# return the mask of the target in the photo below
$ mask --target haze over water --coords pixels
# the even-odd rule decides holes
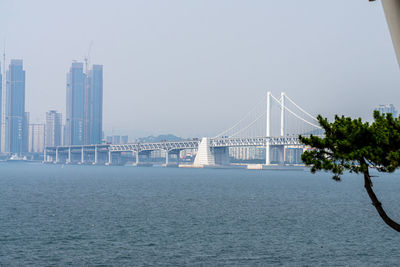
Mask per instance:
[[[128,134],[131,138],[170,133],[184,137],[196,137],[213,136],[230,127],[249,111],[269,91],[278,94],[283,91],[313,115],[321,114],[332,118],[335,113],[368,119],[376,105],[392,103],[398,108],[400,104],[400,76],[390,35],[380,1],[375,2],[340,0],[332,1],[310,0],[305,1],[291,0],[280,1],[266,0],[241,1],[229,0],[210,0],[196,1],[174,0],[165,1],[155,0],[137,1],[72,0],[64,1],[42,0],[1,0],[0,5],[0,48],[3,52],[3,38],[6,38],[6,59],[23,58],[26,72],[26,107],[32,122],[42,123],[46,112],[52,108],[62,112],[65,119],[66,74],[73,60],[83,61],[93,40],[90,56],[91,63],[104,65],[104,100],[103,127],[106,134]]]
[[[296,171],[261,171],[233,170],[73,166],[1,163],[0,168],[0,265],[4,266],[86,265],[128,266],[135,265],[276,265],[303,266],[318,265],[383,266],[396,265],[400,260],[400,237],[382,222],[364,191],[362,177],[348,174],[341,183],[334,182],[327,173],[313,175],[308,172]],[[376,191],[391,216],[398,217],[400,210],[397,200],[400,187],[398,173],[374,178]]]

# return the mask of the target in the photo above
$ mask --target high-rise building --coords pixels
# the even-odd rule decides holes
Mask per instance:
[[[22,144],[23,148],[23,152],[28,152],[29,140],[29,130],[30,114],[29,112],[25,112],[24,114],[23,127],[23,139]]]
[[[128,144],[128,135],[123,135],[125,136],[121,136],[121,144]]]
[[[46,113],[45,142],[46,146],[52,147],[61,145],[62,131],[62,114],[57,112],[56,110],[51,110],[47,112]]]
[[[237,160],[260,160],[265,158],[265,148],[261,147],[231,147],[229,150],[229,156]]]
[[[121,144],[121,136],[117,135],[113,135],[112,138],[112,144]]]
[[[103,99],[103,65],[93,65],[93,69],[89,71],[88,77],[89,91],[88,95],[89,99],[89,107],[88,136],[88,144],[100,144],[102,139],[102,121]]]
[[[390,113],[394,116],[392,117],[396,117],[398,116],[398,112],[396,108],[395,108],[393,104],[381,104],[374,109],[378,111],[382,114],[386,113]]]
[[[102,65],[93,65],[93,69],[89,71],[85,74],[83,71],[83,63],[77,62],[73,62],[69,72],[67,75],[67,107],[66,122],[64,132],[65,145],[100,144],[102,137],[102,119],[103,73],[103,69]]]
[[[43,124],[30,124],[29,127],[29,135],[28,148],[28,152],[38,153],[42,153],[44,151],[45,143],[45,125]]]
[[[23,61],[18,59],[12,59],[9,66],[9,70],[7,71],[6,94],[6,105],[5,112],[6,110],[5,133],[5,151],[11,153],[20,154],[27,151],[28,129],[27,130],[28,121],[28,117],[25,113],[25,72],[23,69]]]
[[[302,163],[301,158],[302,153],[303,155],[303,148],[293,147],[286,147],[285,150],[285,162],[289,164],[298,164]]]
[[[66,110],[65,141],[65,145],[82,145],[84,142],[84,114],[85,92],[85,75],[83,72],[83,63],[77,62],[73,62],[70,70],[67,75],[67,89]]]

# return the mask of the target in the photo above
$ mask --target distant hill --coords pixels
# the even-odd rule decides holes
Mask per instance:
[[[138,141],[141,142],[151,143],[152,142],[172,141],[177,141],[186,140],[183,138],[179,137],[172,134],[164,134],[166,135],[150,136],[138,138]]]

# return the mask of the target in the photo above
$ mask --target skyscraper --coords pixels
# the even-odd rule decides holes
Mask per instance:
[[[18,59],[12,59],[9,66],[9,70],[7,71],[6,94],[6,129],[5,133],[6,137],[5,144],[5,148],[6,152],[20,154],[27,151],[28,131],[27,127],[28,123],[28,118],[25,112],[25,72],[23,69],[23,61]]]
[[[57,112],[56,110],[51,110],[47,112],[46,113],[46,125],[45,130],[46,128],[45,140],[46,146],[52,147],[61,145],[62,127],[62,114]]]
[[[89,128],[88,126],[89,132],[89,144],[97,144],[101,143],[102,137],[102,121],[103,99],[103,65],[93,65],[93,68],[89,72],[88,78],[89,82],[89,95],[88,93],[89,101]]]
[[[83,63],[77,62],[73,62],[69,72],[67,75],[67,107],[66,122],[64,132],[65,145],[97,144],[101,143],[102,133],[102,123],[103,69],[103,65],[93,65],[93,69],[89,71],[85,74],[83,71]]]
[[[67,86],[66,113],[65,138],[65,145],[82,145],[84,142],[84,114],[85,106],[84,108],[85,100],[85,75],[83,72],[83,63],[77,62],[73,62],[69,72],[67,75]]]

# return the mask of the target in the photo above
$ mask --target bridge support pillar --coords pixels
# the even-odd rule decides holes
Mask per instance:
[[[177,154],[177,164],[179,167],[180,162],[180,158],[181,150],[178,150],[176,156]]]
[[[215,147],[212,152],[213,152],[215,163],[217,165],[221,165],[225,166],[230,164],[229,157],[229,148],[227,147]]]
[[[136,151],[135,156],[136,154],[136,164],[138,167],[139,161],[139,151]]]
[[[169,150],[165,150],[166,153],[165,158],[165,166],[168,166],[169,162]]]
[[[46,146],[43,152],[43,162],[46,163],[47,161],[47,151]]]
[[[71,147],[69,147],[68,150],[68,154],[67,163],[71,163],[72,162],[71,153]]]
[[[56,155],[55,163],[58,163],[59,161],[59,149],[57,146],[56,150],[56,154],[55,157]]]
[[[95,165],[98,164],[98,149],[96,144],[95,146],[94,159],[94,163]]]
[[[283,165],[285,165],[287,160],[287,154],[286,147],[284,144],[283,149],[283,156],[282,154],[283,158]]]
[[[181,150],[179,149],[174,149],[172,150],[165,150],[166,153],[165,158],[165,166],[168,167],[177,167],[179,166],[180,154]],[[170,162],[170,159],[171,155],[175,155],[176,157],[176,163],[174,162]]]
[[[268,165],[272,164],[271,163],[270,154],[270,141],[271,140],[267,139],[266,144],[266,160],[265,164]]]
[[[111,165],[112,163],[112,154],[110,149],[108,152],[108,164]]]
[[[81,164],[85,163],[84,162],[84,148],[82,145],[81,152]]]

